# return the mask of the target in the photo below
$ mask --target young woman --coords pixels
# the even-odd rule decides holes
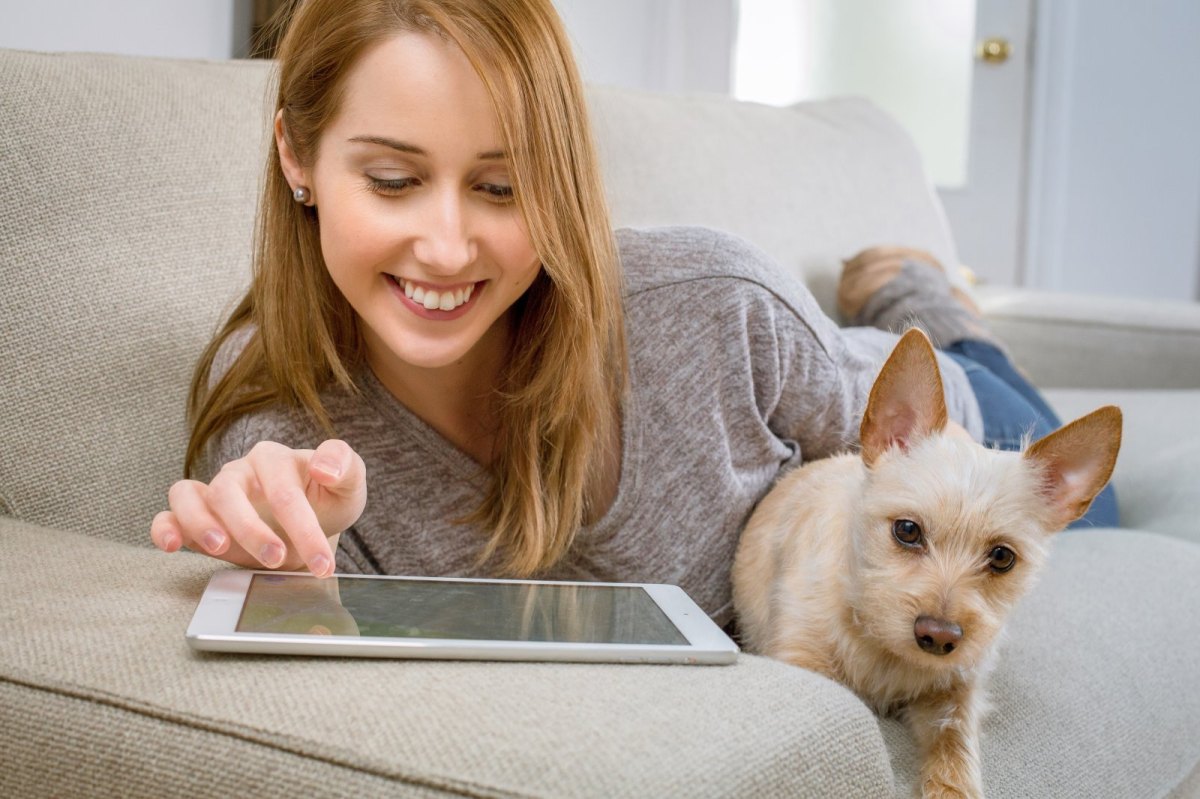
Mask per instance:
[[[150,530],[155,544],[168,552],[187,547],[247,567],[403,574],[485,574],[679,583],[722,625],[731,618],[729,574],[737,537],[752,508],[782,470],[853,446],[868,389],[895,336],[869,328],[842,330],[757,250],[731,237],[700,229],[611,232],[580,80],[551,0],[308,0],[300,4],[281,42],[275,140],[261,203],[252,287],[198,365],[192,388],[188,478],[175,484]],[[964,370],[946,357],[943,370],[951,414],[979,439],[996,420],[1027,426],[1037,416],[1017,393],[961,353],[958,357],[996,383],[985,420]],[[866,283],[894,286],[914,280],[933,301],[926,315],[962,316],[936,267],[915,261],[901,276],[871,268]]]

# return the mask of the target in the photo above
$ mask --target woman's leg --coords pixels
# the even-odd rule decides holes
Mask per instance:
[[[953,289],[940,266],[928,253],[900,248],[874,248],[847,262],[839,290],[839,310],[852,323],[897,331],[915,324],[927,330],[933,342],[964,368],[978,402],[984,423],[984,445],[1012,451],[1061,427],[1061,421],[1037,390],[1018,372],[985,325],[971,299]],[[1069,527],[1118,526],[1116,494],[1110,482],[1094,501],[1087,514]]]
[[[1061,427],[1058,417],[1037,392],[1013,367],[1002,351],[987,342],[963,340],[942,349],[963,367],[978,401],[984,422],[984,445],[1010,451],[1019,451],[1026,444],[1042,437]],[[1071,524],[1068,528],[1091,527],[1117,527],[1119,522],[1115,491],[1110,483],[1098,495],[1085,515]]]

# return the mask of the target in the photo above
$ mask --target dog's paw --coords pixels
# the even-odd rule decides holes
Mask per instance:
[[[925,775],[922,780],[920,794],[921,799],[983,799],[982,789],[968,779],[964,782],[956,782],[954,777],[946,775],[939,776],[931,775]]]

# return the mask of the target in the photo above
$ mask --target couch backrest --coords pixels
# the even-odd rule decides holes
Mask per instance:
[[[168,486],[180,476],[186,434],[183,402],[198,353],[247,285],[255,204],[270,120],[269,65],[259,62],[197,62],[79,54],[53,55],[0,50],[0,388],[0,514],[147,546],[149,519],[164,506]],[[703,224],[741,234],[802,275],[828,309],[840,259],[873,244],[906,242],[953,262],[953,248],[939,207],[910,141],[890,118],[861,100],[838,100],[779,109],[708,97],[675,97],[593,87],[590,96],[616,222],[624,225]]]
[[[185,434],[184,403],[192,369],[200,350],[247,281],[258,180],[267,119],[267,66],[244,62],[209,63],[87,55],[49,55],[0,51],[0,331],[0,502],[6,515],[110,538],[148,544],[149,521],[165,504],[167,487],[180,475]]]
[[[828,314],[835,314],[834,295],[842,261],[868,246],[902,243],[925,249],[948,265],[958,261],[944,213],[910,136],[886,113],[862,98],[840,98],[779,108],[711,96],[677,96],[595,88],[590,98],[616,224],[620,225],[695,224],[721,228],[753,242],[806,282]]]

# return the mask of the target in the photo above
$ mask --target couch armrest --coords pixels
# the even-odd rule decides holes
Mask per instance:
[[[1191,303],[1098,297],[999,287],[981,287],[974,292],[991,328],[1007,346],[1015,363],[1040,387],[1173,389],[1200,388],[1200,303]]]

